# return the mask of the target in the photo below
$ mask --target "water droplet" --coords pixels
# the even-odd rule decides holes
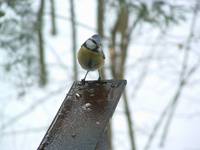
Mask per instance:
[[[93,110],[89,107],[93,106],[89,103],[86,103],[86,104],[82,106],[82,109],[86,111],[90,111]]]
[[[73,132],[71,136],[74,138],[76,137],[76,134],[74,133]]]
[[[44,150],[45,146],[45,143],[43,143],[39,146],[38,150]]]
[[[62,118],[64,118],[64,113],[59,113],[59,117]]]
[[[69,95],[67,97],[68,99],[72,99],[70,98],[73,96]]]
[[[91,103],[86,103],[85,105],[86,107],[90,107],[91,105]]]
[[[88,89],[89,94],[90,93],[94,93],[94,89]]]
[[[83,105],[82,108],[85,112],[87,109],[85,106],[86,105]]]
[[[90,97],[94,97],[96,95],[94,94],[90,94]]]
[[[45,146],[49,144],[51,142],[49,142],[47,137],[45,137],[43,141],[42,146]]]
[[[65,111],[66,115],[67,114],[71,112],[68,110]]]
[[[58,115],[64,115],[63,112],[59,112]]]
[[[82,96],[78,93],[74,94],[76,95],[76,98],[80,98]]]
[[[47,140],[49,138],[49,134],[47,134],[46,136]]]
[[[77,88],[77,91],[83,90],[84,88],[80,86],[80,87]]]
[[[114,88],[115,86],[115,84],[111,84],[111,87]]]
[[[87,108],[87,111],[92,111],[92,109],[91,108]]]

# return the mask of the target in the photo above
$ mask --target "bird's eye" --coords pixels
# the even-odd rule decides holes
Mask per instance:
[[[86,44],[87,47],[91,49],[95,49],[97,46],[93,41],[89,40],[87,40],[85,44]]]

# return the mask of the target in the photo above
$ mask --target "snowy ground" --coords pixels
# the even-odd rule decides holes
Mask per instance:
[[[28,90],[28,94],[19,100],[17,97],[17,90],[10,84],[9,79],[3,72],[0,72],[0,116],[1,120],[0,127],[0,150],[33,150],[37,148],[49,126],[72,84],[72,68],[71,47],[71,29],[70,22],[62,19],[58,19],[58,30],[59,35],[53,38],[49,33],[50,28],[48,14],[46,17],[46,33],[47,45],[46,49],[48,65],[49,79],[49,85],[44,89],[34,87]],[[142,51],[150,51],[148,46],[137,44],[144,40],[148,42],[154,42],[154,39],[148,40],[153,35],[146,35],[141,39],[136,40],[137,42],[131,45],[128,57],[126,78],[128,82],[127,87],[129,97],[135,96],[136,97],[132,102],[130,98],[130,106],[133,116],[136,142],[138,150],[142,150],[153,127],[163,109],[174,93],[177,85],[176,83],[177,79],[175,75],[168,78],[168,73],[171,68],[168,68],[164,61],[160,65],[156,61],[151,64],[149,72],[144,85],[137,95],[133,95],[134,86],[137,82],[137,78],[143,66],[139,65],[136,69],[131,67],[135,63],[133,58],[137,59],[143,54]],[[185,91],[179,104],[168,135],[165,147],[159,148],[160,131],[150,150],[164,149],[162,150],[200,150],[200,132],[199,128],[200,124],[200,103],[197,95],[200,91],[198,84],[194,84],[184,89]],[[123,101],[121,100],[113,117],[113,142],[115,150],[130,150],[127,128],[126,119],[124,115]],[[82,23],[90,26],[95,29],[96,3],[92,0],[85,1],[76,1],[77,20]],[[84,40],[91,36],[95,31],[78,26],[78,47],[82,44]],[[68,1],[60,0],[57,3],[57,15],[69,17],[69,8]],[[187,26],[187,24],[180,29],[175,31],[180,35],[188,34],[184,31]],[[66,65],[66,69],[56,66],[50,66],[58,63],[58,59]],[[88,78],[93,79],[97,78],[97,73],[91,73]],[[79,79],[86,72],[79,68]],[[5,58],[1,55],[1,62]],[[157,33],[154,34],[153,37],[157,37]],[[169,56],[172,51],[168,51]],[[106,50],[106,56],[109,57]],[[1,126],[3,124],[6,126]]]

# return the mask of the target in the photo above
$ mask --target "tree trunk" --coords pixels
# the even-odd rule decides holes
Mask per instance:
[[[47,81],[47,74],[45,61],[45,57],[44,42],[43,29],[44,25],[43,18],[45,3],[45,0],[41,0],[40,3],[40,4],[37,16],[37,28],[38,42],[38,46],[39,62],[39,85],[42,86],[46,85]]]
[[[102,37],[100,38],[104,38],[104,25],[105,11],[105,0],[97,0],[97,28],[98,34]],[[102,78],[105,79],[105,70],[106,69],[102,68]]]
[[[109,50],[110,54],[111,62],[111,68],[112,76],[115,78],[119,79],[123,79],[124,78],[125,70],[125,63],[127,58],[127,54],[129,43],[129,37],[128,33],[129,29],[128,23],[129,25],[129,16],[128,5],[126,1],[124,0],[123,1],[119,1],[119,6],[118,17],[112,29],[111,36],[111,41],[110,46],[111,46]],[[124,102],[125,115],[126,115],[129,134],[130,139],[131,147],[132,150],[136,150],[136,146],[135,142],[133,124],[130,109],[129,107],[127,94],[124,92],[123,96]],[[116,43],[116,36],[118,35],[121,37],[120,42],[121,43]]]
[[[75,16],[74,5],[74,1],[72,0],[70,0],[70,6],[71,20],[72,36],[72,46],[73,62],[73,66],[74,78],[75,82],[78,78],[77,66],[76,57],[76,48],[77,50],[76,43],[76,31]]]
[[[51,16],[51,33],[52,35],[56,35],[57,33],[56,23],[55,12],[55,1],[54,0],[50,0],[50,4]]]

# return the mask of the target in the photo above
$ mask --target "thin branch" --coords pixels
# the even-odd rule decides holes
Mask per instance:
[[[97,21],[96,19],[97,23],[97,29],[98,33],[101,37],[102,38],[104,39],[104,30],[106,29],[104,29],[105,13],[105,0],[97,0],[97,9],[98,7],[97,12]],[[102,75],[102,79],[105,79],[105,68],[101,68]],[[102,47],[103,49],[103,44]],[[110,149],[112,149],[111,147]],[[111,128],[110,129],[111,131]]]
[[[164,128],[163,133],[161,137],[161,139],[160,146],[164,146],[164,142],[166,138],[170,125],[176,109],[178,102],[178,101],[180,97],[184,87],[185,87],[185,83],[184,81],[180,83],[180,85],[177,90],[173,98],[172,97],[172,101],[169,109],[168,110],[169,116],[168,114],[167,118]]]
[[[41,132],[47,129],[48,127],[49,126],[44,126],[42,127],[35,127],[29,128],[18,130],[13,130],[15,131],[11,130],[13,131],[4,132],[0,135],[3,136],[12,136],[18,134],[16,135],[23,134],[30,134],[34,133],[38,134],[36,133]]]
[[[191,69],[189,73],[186,78],[186,73],[188,69],[189,53],[190,49],[190,45],[192,37],[193,37],[194,31],[195,26],[198,13],[199,4],[198,1],[194,9],[193,16],[190,28],[190,33],[188,37],[188,39],[185,46],[185,51],[183,60],[182,69],[180,75],[180,81],[178,89],[176,93],[173,98],[172,103],[172,105],[166,123],[164,127],[163,132],[161,137],[160,146],[164,146],[165,141],[174,115],[177,105],[179,99],[183,89],[184,86],[185,88],[186,83],[189,79],[189,78],[195,71],[199,67],[198,65],[194,65]],[[197,64],[199,64],[198,62]]]
[[[51,97],[63,90],[66,87],[62,87],[54,91],[52,91],[43,97],[39,99],[32,104],[27,108],[25,110],[18,114],[13,117],[12,117],[7,121],[0,126],[0,134],[2,134],[3,130],[4,130],[10,126],[16,123],[23,118],[33,112],[34,108],[35,110],[36,108],[44,103],[49,100],[49,97]]]
[[[112,29],[111,36],[111,40],[109,52],[110,52],[111,66],[110,65],[112,76],[115,78],[122,79],[124,78],[125,70],[125,64],[127,57],[127,53],[129,44],[130,44],[128,40],[128,31],[129,15],[128,6],[126,2],[127,1],[119,1],[120,6],[117,19]],[[128,98],[126,93],[124,90],[123,96],[125,113],[126,115],[128,128],[129,130],[128,131],[130,139],[131,149],[134,150],[136,149],[134,134],[133,124],[130,110],[128,102]],[[117,34],[119,34],[121,38],[120,40],[120,44],[118,45],[116,45],[116,38]],[[117,50],[118,48],[119,50],[119,51]]]
[[[97,25],[97,29],[98,33],[101,37],[102,38],[104,39],[104,32],[105,28],[104,30],[105,13],[105,0],[97,0],[97,21],[96,19]],[[102,137],[106,139],[106,142],[103,144],[106,144],[108,148],[108,150],[112,150],[113,149],[112,142],[112,128],[111,124],[112,122],[110,119],[109,124],[107,127],[107,131],[106,129],[104,135],[106,136]],[[105,67],[104,67],[100,69],[102,78],[103,79],[107,78],[105,76]],[[103,46],[102,44],[102,48],[103,50]],[[100,146],[99,149],[101,149]]]
[[[50,0],[50,4],[51,16],[51,33],[52,35],[56,35],[57,33],[56,21],[55,17],[56,19],[55,12],[56,11],[55,8],[56,8],[55,5],[55,1],[54,0]]]
[[[150,62],[150,60],[152,60],[154,55],[155,47],[156,46],[158,42],[157,41],[162,37],[163,33],[163,32],[156,38],[155,42],[151,45],[151,48],[149,53],[145,58],[144,64],[143,68],[139,77],[139,79],[137,79],[137,81],[133,89],[132,96],[132,101],[141,87],[144,81],[144,80],[148,73]]]
[[[79,26],[88,30],[95,32],[97,32],[97,29],[92,27],[89,25],[83,23],[79,21],[76,21],[75,19],[75,25],[78,26]],[[71,21],[71,18],[69,17],[63,16],[59,14],[55,14],[56,19],[60,19],[64,20]],[[45,12],[46,15],[51,15],[51,13],[49,12]]]
[[[125,112],[127,120],[129,133],[130,140],[131,144],[131,148],[132,150],[136,150],[136,146],[135,142],[134,133],[133,124],[131,116],[131,112],[129,108],[129,106],[130,106],[128,102],[126,90],[124,90],[123,96],[124,102]]]
[[[37,28],[38,44],[38,49],[39,61],[38,65],[39,63],[39,85],[41,86],[45,86],[47,82],[47,74],[45,60],[45,55],[44,38],[43,31],[44,23],[43,18],[45,6],[45,0],[41,0],[40,3],[39,9],[37,15]]]
[[[75,16],[76,18],[75,14],[74,5],[74,1],[72,0],[70,0],[70,5],[71,21],[72,37],[72,48],[73,62],[73,66],[74,80],[76,81],[78,78],[77,64],[76,57],[77,43],[76,39],[77,33],[76,29]]]
[[[161,125],[167,113],[169,108],[170,108],[171,104],[171,101],[163,110],[163,111],[160,116],[153,128],[150,134],[146,144],[144,148],[144,150],[148,150],[150,148],[151,144],[153,141],[153,140],[155,137],[159,128]]]
[[[156,135],[158,130],[164,119],[168,112],[169,114],[169,115],[166,122],[163,132],[160,144],[160,146],[163,146],[168,130],[169,127],[177,105],[177,103],[179,99],[183,89],[186,84],[186,83],[189,78],[189,76],[185,77],[186,73],[186,71],[188,68],[189,50],[189,44],[190,44],[193,33],[196,15],[196,11],[194,11],[194,17],[193,17],[190,29],[190,33],[186,41],[185,47],[182,47],[186,50],[184,52],[183,62],[181,67],[182,67],[180,74],[180,76],[179,85],[175,94],[172,99],[169,103],[165,108],[160,116],[151,133],[149,137],[146,145],[144,149],[147,150],[149,149],[153,140]],[[196,71],[191,71],[194,72]],[[194,70],[193,68],[192,70]]]
[[[62,60],[61,58],[53,47],[50,43],[50,42],[45,41],[45,43],[44,43],[47,48],[48,46],[50,50],[55,58],[59,64],[59,66],[63,68],[65,70],[67,70],[68,67],[67,66]]]

